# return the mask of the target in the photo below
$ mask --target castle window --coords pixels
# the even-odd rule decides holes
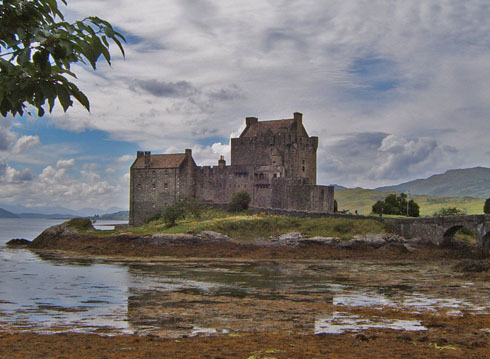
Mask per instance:
[[[152,171],[152,176],[155,177],[156,177],[156,171]]]
[[[306,164],[305,160],[303,160],[302,163],[302,171],[305,172]]]
[[[277,178],[277,174],[275,172],[273,175],[274,178]]]
[[[156,189],[156,184],[154,183],[152,183],[152,188],[153,190]]]
[[[168,183],[164,183],[164,190],[168,190]]]
[[[141,184],[138,184],[137,186],[137,190],[141,190],[142,188]]]

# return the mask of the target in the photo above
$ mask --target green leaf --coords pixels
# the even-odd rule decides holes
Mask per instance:
[[[56,86],[58,97],[58,99],[64,110],[65,113],[69,107],[73,105],[73,102],[71,101],[70,94],[64,84],[57,84]]]

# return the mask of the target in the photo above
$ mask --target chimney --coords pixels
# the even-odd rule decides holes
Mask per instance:
[[[218,163],[219,168],[225,168],[226,164],[226,162],[223,155],[221,155],[219,160]]]
[[[192,157],[192,149],[185,149],[185,153],[186,157]]]
[[[258,122],[258,118],[256,117],[246,117],[246,125],[249,126]]]
[[[144,152],[142,151],[137,151],[137,158],[143,157],[144,156]]]
[[[297,130],[297,134],[300,135],[302,126],[302,118],[303,114],[299,112],[294,112],[294,120],[296,123]]]
[[[151,157],[151,153],[150,151],[146,151],[144,152],[145,164],[145,168],[150,168]]]

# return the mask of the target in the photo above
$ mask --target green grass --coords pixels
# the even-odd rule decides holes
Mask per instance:
[[[127,229],[124,231],[140,235],[158,233],[184,233],[191,230],[197,233],[207,230],[215,231],[229,236],[236,240],[246,241],[261,237],[266,238],[292,232],[300,232],[308,237],[321,236],[328,236],[344,238],[350,238],[356,234],[379,233],[385,232],[383,225],[374,220],[334,218],[301,218],[262,214],[240,213],[230,213],[213,209],[208,209],[202,213],[199,219],[193,218],[178,221],[175,226],[169,227],[160,219],[141,226]]]
[[[68,225],[73,228],[79,231],[83,232],[93,230],[92,221],[88,218],[73,218],[67,222]]]
[[[482,214],[485,200],[480,198],[464,197],[439,197],[429,196],[411,195],[409,199],[413,199],[420,205],[420,216],[430,216],[435,212],[444,207],[455,207],[464,211],[468,214]],[[372,206],[376,201],[384,199],[388,194],[396,192],[388,191],[381,191],[362,189],[345,189],[335,191],[335,199],[337,200],[339,210],[348,209],[353,213],[357,209],[359,214],[370,215]]]

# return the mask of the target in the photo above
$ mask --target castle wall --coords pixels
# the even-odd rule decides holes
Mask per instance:
[[[148,217],[162,211],[165,205],[173,203],[180,198],[195,198],[199,201],[218,204],[229,203],[234,193],[244,190],[251,195],[251,207],[333,213],[334,194],[332,186],[316,186],[316,154],[318,146],[318,137],[309,137],[302,123],[302,115],[296,112],[293,119],[259,122],[257,118],[246,118],[247,127],[238,138],[231,139],[231,166],[227,166],[222,157],[216,166],[208,166],[198,167],[193,160],[191,150],[186,150],[185,154],[156,155],[152,157],[150,152],[138,152],[137,159],[131,168],[130,191],[130,224],[139,225]]]
[[[326,212],[333,213],[334,207],[334,190],[333,186],[305,185],[291,180],[283,179],[274,180],[271,186],[271,202],[269,208],[304,211],[319,212]],[[264,207],[258,205],[255,207]]]
[[[129,221],[131,225],[141,225],[146,218],[162,211],[166,205],[174,203],[177,199],[185,197],[190,198],[194,197],[194,169],[195,165],[192,160],[186,159],[182,165],[178,168],[132,168],[130,172],[130,211],[131,215]]]

